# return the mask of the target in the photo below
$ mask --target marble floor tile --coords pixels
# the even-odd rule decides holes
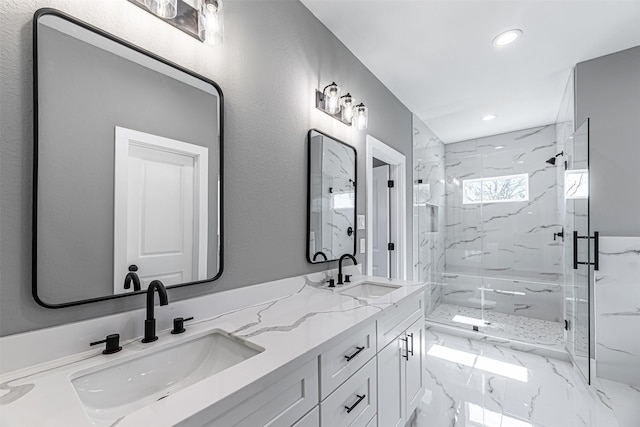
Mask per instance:
[[[434,332],[427,329],[426,338],[426,392],[411,425],[415,427],[638,427],[637,419],[627,413],[628,420],[617,419],[612,402],[616,401],[623,410],[631,405],[628,400],[617,398],[616,389],[609,385],[607,398],[598,396],[598,389],[588,387],[570,363],[504,348],[481,342]]]
[[[484,328],[485,333],[496,336],[515,339],[527,342],[556,348],[563,349],[563,329],[561,323],[497,312],[475,308],[442,303],[427,316],[428,320],[471,330],[472,325],[459,322],[453,320],[455,316],[462,316],[469,319],[475,319],[484,324],[480,329]]]

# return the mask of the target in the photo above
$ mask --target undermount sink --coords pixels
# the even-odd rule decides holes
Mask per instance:
[[[339,293],[350,296],[354,297],[363,298],[377,298],[387,294],[401,287],[397,285],[374,283],[370,283],[366,282],[351,287],[344,290],[339,291]]]
[[[84,371],[72,376],[71,382],[88,415],[94,420],[112,420],[117,419],[186,387],[261,353],[264,349],[249,343],[230,338],[227,333],[218,330],[202,336],[104,368],[93,368],[90,372]]]

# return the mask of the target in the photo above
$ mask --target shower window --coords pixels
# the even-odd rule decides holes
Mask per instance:
[[[511,175],[477,179],[463,180],[462,184],[463,188],[463,204],[493,203],[500,202],[508,202],[529,201],[529,174],[519,174],[517,175]]]

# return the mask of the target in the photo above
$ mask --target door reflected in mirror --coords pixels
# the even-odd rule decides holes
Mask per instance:
[[[355,149],[349,145],[312,128],[308,134],[308,214],[307,259],[311,264],[335,260],[345,253],[355,255],[356,229],[356,168],[357,154]]]
[[[35,34],[34,47],[36,109],[34,169],[34,199],[33,296],[40,305],[54,308],[92,302],[144,292],[151,280],[161,280],[168,288],[215,280],[222,273],[221,196],[222,106],[222,92],[214,82],[151,54],[60,12],[41,8],[34,17]]]

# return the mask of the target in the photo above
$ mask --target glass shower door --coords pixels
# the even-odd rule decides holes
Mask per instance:
[[[592,268],[591,260],[594,256],[591,249],[593,240],[589,224],[589,123],[587,119],[565,143],[564,154],[565,165],[564,180],[565,220],[565,304],[565,327],[567,336],[566,345],[574,363],[589,382],[590,378],[590,323]]]

